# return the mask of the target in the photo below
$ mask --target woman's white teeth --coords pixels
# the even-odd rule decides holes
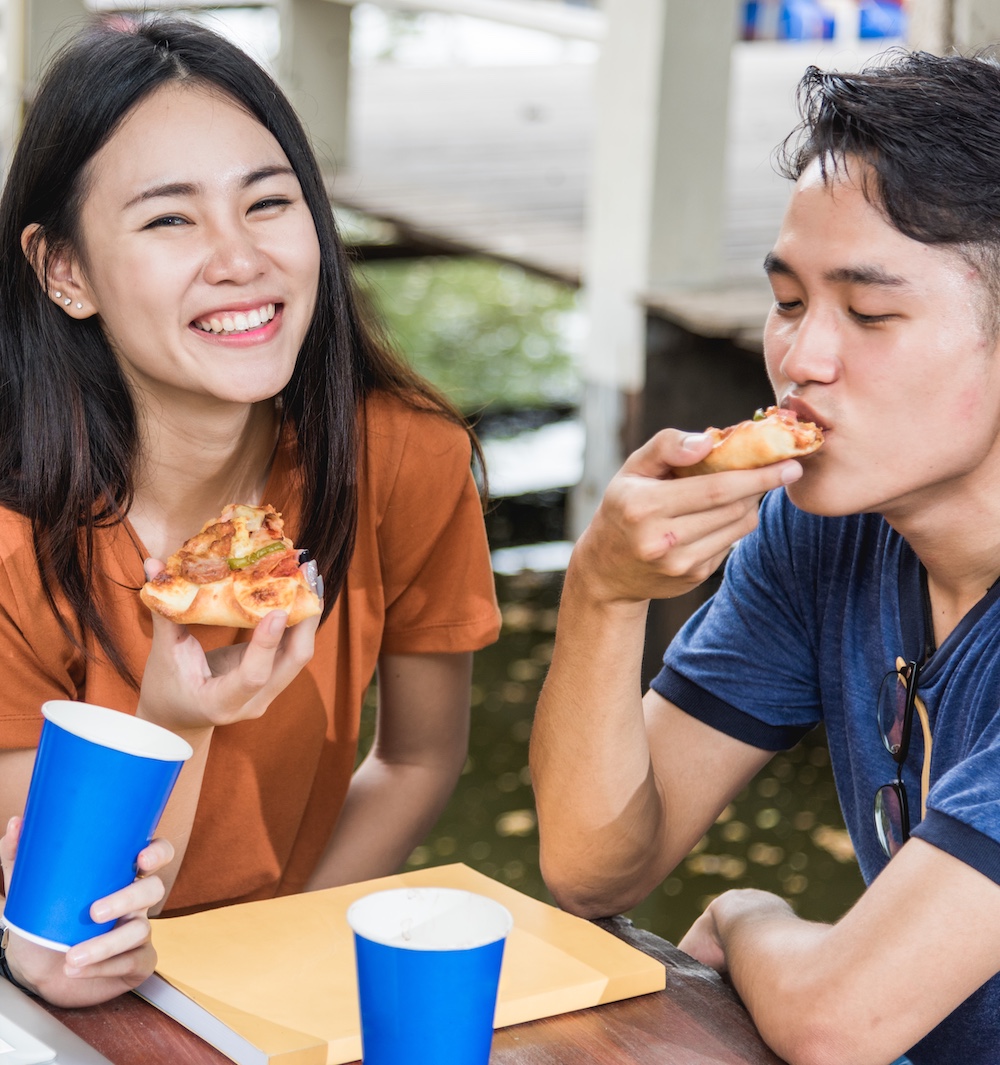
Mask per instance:
[[[217,334],[230,334],[258,328],[272,319],[275,314],[275,304],[268,304],[247,312],[236,312],[213,317],[206,320],[199,320],[195,323],[199,329]]]

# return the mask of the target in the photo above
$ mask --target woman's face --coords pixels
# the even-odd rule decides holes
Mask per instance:
[[[191,403],[196,396],[240,405],[272,397],[288,383],[316,304],[320,255],[314,223],[297,179],[276,139],[229,97],[209,87],[175,82],[161,87],[140,103],[88,165],[81,216],[81,247],[71,266],[80,288],[81,315],[96,313],[122,368],[134,386],[140,403]]]

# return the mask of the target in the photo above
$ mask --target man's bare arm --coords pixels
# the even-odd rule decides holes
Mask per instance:
[[[576,546],[564,585],[553,661],[538,704],[531,744],[531,765],[539,818],[543,873],[550,889],[564,907],[589,916],[620,912],[646,896],[707,829],[722,808],[769,756],[695,721],[655,694],[641,695],[641,664],[648,600],[679,595],[701,583],[718,567],[731,545],[755,526],[761,494],[802,474],[797,463],[697,478],[672,479],[672,469],[698,461],[708,447],[708,438],[691,438],[667,429],[631,457],[609,487],[597,515]]]
[[[767,1043],[792,1065],[882,1065],[907,1051],[1000,969],[1000,886],[968,865],[920,839],[912,839],[888,865],[849,913],[833,926],[802,921],[779,897],[760,891],[730,891],[715,899],[681,942],[680,947],[702,961],[728,973]]]

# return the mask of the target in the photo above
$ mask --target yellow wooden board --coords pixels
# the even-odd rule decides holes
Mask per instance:
[[[498,883],[459,863],[321,891],[232,906],[153,922],[153,941],[159,957],[158,971],[138,992],[238,1061],[251,1065],[335,1065],[361,1059],[361,1046],[352,932],[345,921],[349,904],[372,891],[408,886],[458,887],[491,897],[511,910],[515,923],[505,948],[496,1015],[497,1028],[662,989],[666,985],[663,965],[598,927]]]

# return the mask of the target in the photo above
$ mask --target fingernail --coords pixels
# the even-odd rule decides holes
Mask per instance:
[[[93,919],[98,922],[102,922],[108,919],[111,913],[109,905],[98,903],[92,907],[91,912]]]
[[[78,972],[89,962],[89,954],[85,951],[76,951],[66,955],[66,969]]]
[[[319,575],[317,562],[314,560],[309,560],[306,566],[305,573],[305,577],[310,588],[316,592]]]
[[[800,479],[803,473],[803,469],[797,462],[784,467],[781,472],[781,479],[782,483],[787,484],[791,483]]]
[[[705,442],[709,439],[708,434],[703,433],[691,434],[687,436],[682,440],[681,445],[684,450],[694,451],[701,448]]]
[[[64,967],[64,975],[71,977],[76,977],[80,975],[82,971],[80,968],[67,964]]]
[[[280,634],[285,627],[289,616],[287,612],[282,610],[277,610],[270,613],[267,620],[270,633],[274,635]]]
[[[325,588],[323,576],[321,574],[317,574],[315,590],[316,595],[320,600],[324,599]]]

